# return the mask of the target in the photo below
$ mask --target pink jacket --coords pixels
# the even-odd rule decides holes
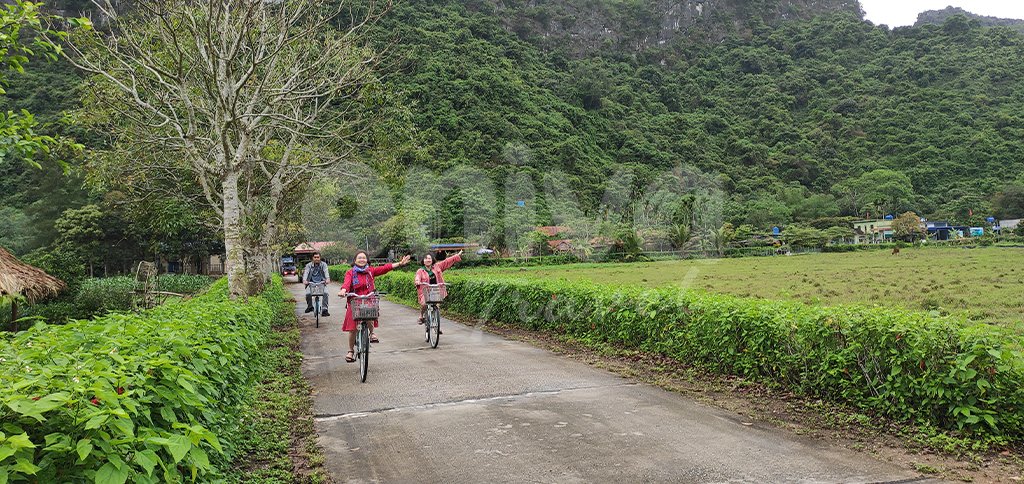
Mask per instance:
[[[436,277],[438,285],[444,283],[443,272],[461,260],[461,256],[457,254],[440,261],[433,263],[432,270]],[[415,282],[417,285],[418,300],[420,305],[425,304],[425,297],[423,291],[424,287],[423,284],[429,284],[429,273],[422,267],[416,271]],[[447,293],[446,286],[442,285],[440,289],[442,297],[446,297]]]

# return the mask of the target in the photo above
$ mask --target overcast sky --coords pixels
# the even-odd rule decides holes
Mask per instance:
[[[1004,18],[1024,19],[1024,0],[860,0],[866,19],[877,25],[884,24],[893,27],[911,25],[915,22],[919,13],[928,10],[938,10],[950,6],[959,7],[976,14]]]

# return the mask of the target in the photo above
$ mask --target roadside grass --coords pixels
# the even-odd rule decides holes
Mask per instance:
[[[323,483],[330,481],[323,466],[324,457],[317,443],[312,418],[312,404],[309,385],[301,373],[302,354],[299,350],[300,335],[293,302],[284,302],[262,358],[262,376],[248,397],[248,410],[244,416],[238,453],[227,477],[229,483]]]
[[[517,268],[484,268],[459,270],[467,274],[514,274],[518,276],[588,280],[603,284],[649,287],[677,286],[747,297],[782,300],[796,300],[812,305],[852,304],[893,306],[911,310],[935,311],[939,314],[964,316],[973,321],[994,323],[1024,328],[1024,248],[907,248],[895,256],[885,251],[873,251],[727,259],[681,260],[624,264],[579,264]]]

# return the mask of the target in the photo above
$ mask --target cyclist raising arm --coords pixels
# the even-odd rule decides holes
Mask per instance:
[[[374,277],[385,274],[398,267],[404,266],[409,263],[411,256],[407,255],[398,262],[373,267],[369,266],[366,252],[361,251],[356,253],[355,263],[351,269],[346,272],[344,281],[338,295],[343,298],[348,294],[363,296],[375,292]],[[354,351],[357,325],[353,317],[351,306],[347,307],[342,330],[349,333],[349,350],[344,359],[348,362],[355,362]],[[370,342],[377,343],[378,339],[371,329]],[[378,327],[377,321],[374,321],[374,327]]]
[[[444,281],[442,273],[461,260],[462,250],[457,253],[441,261],[434,263],[434,258],[430,253],[426,254],[421,261],[422,267],[416,271],[415,282],[417,286],[418,299],[421,309],[421,315],[419,320],[419,324],[424,324],[427,306],[425,302],[424,289],[425,285],[441,284],[439,289],[443,298],[447,295],[446,286],[444,286]]]

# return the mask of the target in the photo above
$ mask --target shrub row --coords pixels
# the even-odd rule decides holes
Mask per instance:
[[[0,338],[0,481],[123,483],[205,480],[217,475],[219,466],[230,459],[233,430],[238,427],[239,403],[252,382],[255,370],[254,357],[258,354],[284,294],[279,278],[261,295],[242,303],[227,299],[226,280],[217,281],[205,294],[187,301],[172,302],[141,314],[114,313],[94,320],[74,321],[62,326],[37,325],[24,332]]]
[[[829,245],[822,247],[822,252],[830,253],[863,251],[878,250],[890,250],[896,247],[906,247],[910,244],[902,243],[895,243],[863,244],[839,244]]]
[[[802,394],[853,405],[868,412],[901,421],[947,429],[962,429],[978,434],[1020,440],[1024,435],[1024,360],[1020,335],[1007,329],[920,313],[877,307],[811,307],[796,302],[757,300],[670,288],[652,290],[611,288],[590,283],[454,274],[446,279],[451,289],[446,305],[455,311],[534,330],[548,330],[583,339],[666,355],[697,367],[785,387]],[[415,288],[407,275],[398,274],[379,279],[378,287],[406,301],[415,298]]]
[[[25,315],[42,317],[46,321],[53,323],[63,322],[69,319],[86,319],[112,311],[124,311],[132,309],[133,293],[135,282],[133,277],[125,276],[85,279],[77,287],[76,292],[29,308]],[[157,290],[189,295],[198,293],[210,285],[212,280],[209,276],[168,274],[159,276],[157,283]]]

